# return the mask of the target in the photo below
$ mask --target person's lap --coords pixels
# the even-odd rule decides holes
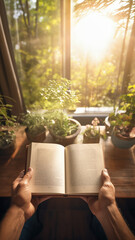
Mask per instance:
[[[22,230],[21,235],[19,240],[31,240],[33,239],[40,234],[44,227],[40,221],[39,215],[39,211],[44,211],[43,203],[41,204],[40,204],[35,213],[31,218],[27,220]],[[106,236],[102,227],[100,223],[95,216],[91,213],[89,214],[92,214],[91,222],[90,227],[94,233],[97,240],[107,240]],[[43,215],[43,212],[42,213]]]

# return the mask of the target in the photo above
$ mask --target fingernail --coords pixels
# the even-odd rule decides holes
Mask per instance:
[[[19,175],[21,176],[19,177],[23,177],[25,172],[26,171],[22,170]]]
[[[104,171],[108,173],[107,169],[105,167]]]
[[[28,169],[28,171],[32,171],[33,170],[30,166]]]

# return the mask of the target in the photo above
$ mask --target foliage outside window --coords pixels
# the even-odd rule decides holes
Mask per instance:
[[[60,57],[61,59],[60,42],[60,4],[59,0],[49,0],[45,1],[41,0],[31,0],[27,1],[21,0],[5,0],[5,3],[8,17],[13,46],[21,85],[26,106],[30,109],[37,100],[39,100],[40,96],[39,91],[40,93],[41,88],[45,86],[49,79],[52,79],[53,75],[60,75],[61,69],[61,64]]]
[[[73,0],[72,25],[72,74],[71,76],[74,82],[74,86],[82,92],[81,104],[88,107],[95,106],[109,106],[113,105],[115,107],[119,100],[119,96],[127,92],[128,86],[135,83],[135,73],[134,69],[135,59],[134,49],[135,45],[135,5],[134,1],[126,0],[96,1],[79,1]]]
[[[134,52],[135,42],[135,5],[134,1],[126,0],[111,0],[107,1],[71,0],[71,77],[72,89],[80,91],[80,107],[105,106],[117,106],[120,95],[127,92],[128,86],[135,83],[135,56]],[[47,85],[48,80],[61,78],[62,67],[61,64],[62,53],[61,46],[61,13],[62,9],[60,4],[61,0],[25,0],[5,0],[6,7],[12,39],[13,46],[15,53],[16,61],[25,102],[27,108],[31,109],[40,98],[41,89]]]

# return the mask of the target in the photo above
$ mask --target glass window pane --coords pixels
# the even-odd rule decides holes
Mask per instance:
[[[80,89],[81,97],[80,107],[85,107],[86,109],[90,107],[115,106],[119,100],[119,96],[124,92],[123,87],[124,85],[126,90],[128,85],[135,83],[134,59],[135,53],[134,55],[135,38],[131,41],[131,36],[133,27],[135,24],[134,16],[133,12],[134,12],[135,3],[131,3],[131,1],[107,1],[94,1],[72,0],[72,5],[71,14],[72,18],[71,33],[71,77],[75,89]],[[128,56],[129,53],[130,59]]]
[[[42,87],[44,87],[48,80],[53,78],[55,74],[55,76],[61,74],[61,59],[60,26],[61,22],[60,17],[60,0],[45,0],[47,1],[39,0],[31,0],[27,1],[21,0],[5,0],[5,3],[8,19],[12,40],[18,72],[20,81],[22,88],[25,103],[27,108],[35,107],[40,97],[40,91]]]

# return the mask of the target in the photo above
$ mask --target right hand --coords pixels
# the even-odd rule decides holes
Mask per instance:
[[[88,205],[92,213],[96,216],[101,213],[105,211],[109,205],[110,206],[114,204],[115,205],[116,205],[115,196],[115,190],[114,186],[111,181],[107,169],[104,169],[102,172],[102,183],[103,181],[102,187],[101,187],[99,192],[98,199],[95,197],[82,197],[82,198]]]

